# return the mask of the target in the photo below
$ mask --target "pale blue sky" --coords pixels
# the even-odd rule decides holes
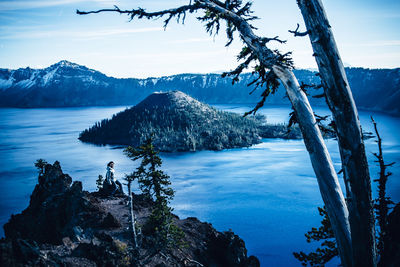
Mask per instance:
[[[76,0],[28,0],[6,1],[0,0],[0,68],[13,68],[25,67],[42,68],[64,59],[93,68],[111,76],[120,77],[144,77],[169,75],[179,73],[203,73],[227,70],[236,67],[236,55],[242,45],[238,41],[228,48],[224,47],[226,39],[223,31],[215,38],[208,36],[200,22],[195,20],[195,15],[189,15],[185,25],[171,23],[166,32],[162,28],[162,21],[136,20],[128,23],[128,17],[114,13],[80,16],[75,14],[76,9],[86,10],[111,7],[116,3],[122,10],[141,6],[150,11],[188,3],[188,0],[151,0],[129,1],[95,0],[84,1]],[[344,62],[354,66],[377,68],[389,68],[400,67],[400,0],[323,0]],[[286,30],[295,28],[298,22],[305,28],[295,0],[254,0],[254,12],[261,19],[255,22],[258,34],[272,37],[276,35],[288,40],[287,45],[276,45],[281,51],[293,51],[294,62],[298,68],[314,68],[315,64],[308,38],[294,38]]]

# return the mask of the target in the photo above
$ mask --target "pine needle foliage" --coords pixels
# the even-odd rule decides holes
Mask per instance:
[[[306,240],[309,243],[313,241],[319,241],[323,240],[321,247],[317,248],[315,252],[311,252],[307,254],[303,252],[293,252],[294,257],[300,261],[303,266],[307,266],[308,264],[311,266],[323,266],[333,258],[338,256],[338,252],[334,235],[325,207],[318,207],[319,214],[323,217],[321,222],[321,226],[318,228],[313,227],[312,229],[305,234]]]
[[[134,161],[141,159],[141,164],[131,176],[137,179],[140,188],[143,193],[154,201],[161,200],[169,200],[173,198],[174,194],[174,190],[168,186],[172,183],[169,180],[170,177],[161,170],[159,169],[162,164],[162,160],[159,155],[159,152],[154,149],[153,142],[153,136],[147,138],[143,144],[136,148],[131,147],[127,147],[124,151],[126,155]]]
[[[99,190],[103,188],[103,185],[104,179],[102,175],[98,175],[98,180],[97,178],[96,183],[98,190]]]
[[[185,20],[187,14],[198,13],[197,20],[203,24],[207,33],[212,36],[218,35],[221,29],[225,28],[227,41],[226,46],[230,46],[237,37],[242,43],[242,49],[237,58],[239,64],[234,70],[223,73],[221,77],[231,77],[233,84],[238,83],[240,74],[245,70],[250,69],[253,76],[252,80],[247,86],[255,86],[251,93],[253,93],[257,88],[261,89],[261,99],[257,104],[255,108],[244,114],[245,116],[255,114],[265,103],[268,96],[275,93],[279,86],[279,79],[272,69],[273,66],[279,66],[290,69],[294,68],[291,52],[282,53],[277,49],[271,49],[266,46],[271,42],[286,43],[277,36],[273,37],[259,37],[252,32],[257,28],[250,23],[254,20],[259,19],[254,14],[251,1],[234,0],[227,0],[223,1],[215,0],[208,1],[202,0],[190,0],[188,4],[174,8],[152,12],[149,12],[142,8],[126,10],[121,10],[117,5],[110,9],[102,9],[94,11],[83,11],[77,10],[77,14],[82,15],[105,12],[116,12],[122,14],[126,14],[131,20],[138,19],[155,19],[164,18],[165,29],[174,17],[178,23],[184,24]],[[261,54],[256,51],[262,51]]]
[[[172,208],[168,206],[169,202],[173,199],[174,191],[171,187],[170,177],[161,170],[162,161],[158,151],[156,151],[153,145],[153,136],[151,135],[143,144],[136,148],[128,147],[124,150],[125,154],[134,161],[141,159],[141,163],[131,175],[128,175],[126,179],[132,181],[137,180],[140,189],[153,203],[152,212],[144,227],[154,238],[155,247],[157,250],[161,250],[175,246],[180,246],[184,244],[182,240],[184,236],[183,231],[177,226],[173,222]]]
[[[34,163],[36,164],[34,164],[37,169],[38,169],[40,175],[42,175],[44,173],[44,169],[46,165],[47,163],[48,165],[47,161],[46,161],[43,159],[39,159]]]

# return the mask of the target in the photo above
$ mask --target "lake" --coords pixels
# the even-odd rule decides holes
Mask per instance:
[[[171,176],[172,185],[176,192],[172,205],[175,213],[181,217],[193,216],[211,223],[219,232],[231,229],[245,241],[249,255],[256,255],[260,260],[262,266],[300,266],[299,262],[292,257],[292,252],[301,250],[310,251],[314,246],[305,242],[304,233],[312,227],[318,226],[321,219],[316,208],[323,205],[308,155],[302,140],[263,139],[262,143],[249,148],[181,153],[162,153],[164,171]],[[80,132],[94,123],[126,108],[124,107],[87,107],[81,108],[29,109],[0,109],[0,225],[6,223],[12,213],[18,213],[28,206],[30,195],[37,181],[37,172],[33,164],[37,159],[42,158],[52,163],[56,160],[60,161],[64,172],[70,174],[73,179],[82,181],[85,189],[91,191],[96,189],[95,181],[100,173],[104,176],[106,163],[112,160],[116,163],[116,175],[119,179],[134,170],[137,165],[124,156],[121,148],[109,146],[98,146],[82,143],[77,138]],[[377,122],[384,144],[384,156],[387,163],[398,162],[389,170],[393,173],[388,182],[388,194],[396,202],[400,202],[400,118],[377,113],[359,112],[364,131],[373,131],[370,117],[371,113]],[[287,122],[290,108],[281,106],[270,106],[259,111],[272,123]],[[366,140],[366,145],[372,178],[376,178],[378,170],[372,154],[378,150],[374,139]],[[337,171],[340,169],[340,157],[335,139],[326,141]],[[252,109],[250,105],[231,105],[214,105],[220,109],[241,113]],[[316,113],[320,115],[328,114],[328,109],[317,108]],[[373,184],[375,194],[377,185]],[[3,228],[0,235],[4,236]]]

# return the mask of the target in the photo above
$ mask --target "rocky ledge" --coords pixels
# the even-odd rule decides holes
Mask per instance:
[[[182,220],[175,216],[174,221],[184,232],[184,246],[160,251],[153,248],[151,237],[141,234],[140,239],[140,247],[137,251],[133,249],[132,236],[129,226],[128,196],[113,196],[105,197],[96,192],[91,193],[82,190],[82,184],[78,181],[73,182],[69,175],[63,173],[59,163],[55,161],[54,165],[46,164],[31,197],[29,206],[20,214],[11,216],[9,222],[4,225],[5,237],[0,242],[0,266],[7,266],[260,266],[257,258],[253,256],[248,257],[244,241],[232,232],[218,232],[208,223],[204,223],[195,218],[189,218]],[[134,210],[139,225],[143,225],[151,212],[152,203],[140,195],[134,195]]]

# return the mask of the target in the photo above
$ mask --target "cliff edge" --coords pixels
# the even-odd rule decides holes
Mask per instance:
[[[82,190],[82,184],[78,181],[72,182],[72,178],[68,174],[64,174],[59,163],[44,165],[43,171],[39,176],[38,183],[32,193],[29,206],[20,214],[11,216],[9,222],[4,225],[5,238],[0,241],[0,266],[7,266],[259,266],[258,258],[252,256],[248,257],[244,241],[232,232],[218,232],[208,223],[204,223],[195,218],[189,218],[182,220],[174,215],[174,223],[184,231],[184,246],[171,248],[160,251],[153,248],[151,237],[141,233],[138,251],[133,249],[132,234],[129,228],[128,196],[115,196],[103,197],[97,192],[90,193]],[[152,202],[146,199],[141,195],[134,195],[134,210],[139,225],[143,225],[151,212]]]

